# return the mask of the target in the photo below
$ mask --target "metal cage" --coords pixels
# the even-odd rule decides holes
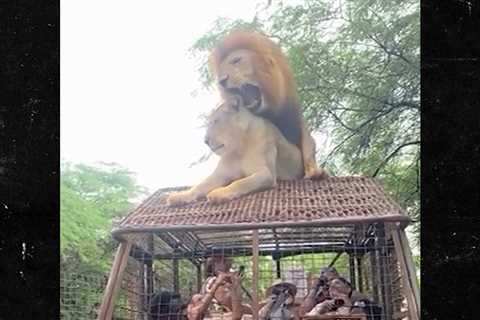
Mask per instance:
[[[152,195],[120,223],[112,233],[120,243],[104,293],[98,319],[185,319],[185,308],[194,294],[201,292],[207,278],[213,275],[210,262],[212,257],[229,257],[235,270],[242,268],[244,276],[241,286],[241,301],[250,308],[251,314],[244,314],[243,318],[259,319],[259,311],[266,301],[269,288],[280,281],[291,283],[297,288],[293,304],[298,311],[323,267],[335,267],[341,277],[346,278],[354,290],[376,306],[375,311],[362,315],[321,314],[313,316],[301,315],[304,319],[372,319],[376,320],[419,319],[419,297],[414,268],[404,228],[409,222],[408,216],[383,190],[375,180],[363,177],[342,177],[319,181],[304,180],[280,182],[276,189],[256,193],[221,205],[210,205],[204,201],[181,207],[170,208],[165,205],[166,194],[180,189],[163,189]],[[211,318],[228,319],[226,311],[212,303],[207,316]]]

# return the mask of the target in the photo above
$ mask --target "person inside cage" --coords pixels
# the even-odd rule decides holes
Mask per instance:
[[[230,257],[226,257],[222,255],[215,255],[208,259],[206,263],[206,279],[203,284],[200,293],[204,295],[212,290],[214,284],[218,275],[221,273],[229,273],[232,268],[233,261]],[[231,293],[230,295],[231,287],[231,283],[230,278],[226,277],[223,282],[214,292],[214,297],[212,301],[216,306],[222,308],[227,308],[230,312],[232,308]]]
[[[298,319],[298,315],[295,306],[295,298],[297,291],[297,287],[293,284],[279,280],[267,289],[266,294],[267,298],[263,305],[259,311],[259,320],[289,320]]]
[[[312,286],[300,307],[299,310],[300,315],[302,316],[306,314],[312,310],[316,305],[326,300],[329,296],[329,284],[332,280],[341,277],[337,270],[333,267],[325,267],[320,270],[320,276],[314,281]],[[366,299],[366,296],[359,292],[353,289],[351,300],[356,301],[362,299]]]
[[[366,314],[368,320],[377,320],[381,315],[381,308],[359,291],[353,289],[351,284],[344,278],[340,276],[337,270],[333,267],[326,267],[321,269],[320,277],[315,280],[311,289],[305,298],[300,308],[299,312],[301,316],[324,314],[331,312],[331,314]]]
[[[319,303],[311,310],[305,315],[312,316],[324,314],[327,315],[347,315],[352,314],[352,308],[353,306],[351,298],[352,294],[352,286],[345,278],[341,277],[337,277],[329,281],[327,297],[323,301]],[[359,310],[355,310],[355,313],[360,313]]]
[[[205,294],[211,290],[216,278],[219,273],[228,273],[232,274],[233,269],[232,268],[233,262],[232,258],[219,254],[217,254],[207,260],[206,267],[206,279],[203,284],[200,293]],[[215,291],[213,302],[213,308],[220,311],[232,311],[233,307],[232,302],[232,280],[236,280],[231,277],[227,277],[221,285]],[[252,310],[250,306],[241,302],[242,314],[252,314]],[[240,267],[238,273],[241,277],[240,282],[243,277],[243,267]],[[239,285],[241,290],[241,282]]]
[[[228,280],[230,283],[228,290],[228,299],[229,306],[225,306],[223,317],[225,319],[238,320],[242,319],[243,314],[241,296],[241,281],[242,275],[238,272],[230,272],[228,273],[219,271],[210,286],[206,293],[194,294],[191,299],[187,307],[187,320],[202,320],[209,316],[208,312],[217,291],[222,288],[226,291],[225,287]],[[225,298],[223,302],[228,301]]]
[[[340,276],[337,271],[334,267],[325,267],[320,270],[320,277],[315,279],[311,288],[308,293],[305,297],[299,309],[299,312],[301,316],[305,315],[309,312],[318,304],[322,302],[327,299],[328,295],[328,282]]]
[[[234,319],[239,319],[246,314],[253,314],[250,306],[242,302],[241,293],[243,274],[242,270],[236,271],[232,271],[232,266],[233,262],[231,258],[220,255],[215,255],[207,260],[206,267],[206,274],[207,278],[203,284],[200,293],[192,296],[187,311],[187,316],[189,320],[198,319],[202,319],[207,315],[209,310],[213,311],[217,311],[230,316]]]

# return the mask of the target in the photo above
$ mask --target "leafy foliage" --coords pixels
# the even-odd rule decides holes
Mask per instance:
[[[274,2],[258,12],[251,21],[230,21],[220,18],[210,31],[195,42],[191,49],[193,55],[199,59],[199,71],[203,82],[207,86],[211,84],[206,65],[208,54],[218,40],[226,33],[235,28],[260,31],[278,42],[286,53],[295,73],[304,114],[312,130],[323,133],[327,138],[325,145],[318,145],[317,159],[334,175],[366,175],[378,178],[415,220],[419,217],[420,123],[419,4],[416,0],[398,1],[360,1],[346,0],[339,3],[325,0],[312,0],[296,5],[287,5],[282,1]],[[418,223],[415,231],[418,236]]]
[[[64,163],[62,167],[61,184],[61,245],[62,261],[65,268],[77,269],[82,266],[87,269],[106,270],[111,262],[111,255],[113,251],[113,243],[110,238],[110,231],[113,219],[125,214],[133,207],[131,200],[145,193],[145,189],[136,184],[133,174],[127,170],[114,164],[106,164],[102,167],[94,167],[81,164]]]
[[[61,247],[61,251],[64,258],[78,254],[79,260],[95,263],[98,261],[96,257],[101,256],[103,250],[97,246],[97,242],[110,227],[110,222],[107,216],[102,213],[94,204],[85,200],[80,196],[64,182],[62,180],[61,187]]]
[[[133,174],[127,170],[115,164],[104,164],[100,167],[96,167],[79,164],[63,163],[61,179],[61,272],[61,314],[64,319],[79,319],[79,316],[88,316],[97,309],[106,283],[106,279],[113,257],[116,244],[110,236],[110,230],[114,219],[126,214],[133,207],[132,200],[145,193],[145,189],[137,185]]]

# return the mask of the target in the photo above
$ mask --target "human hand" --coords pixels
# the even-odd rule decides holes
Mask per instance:
[[[237,271],[230,274],[230,278],[233,286],[236,287],[240,287],[243,279],[244,278],[244,274]]]
[[[328,299],[330,300],[326,300],[319,304],[316,309],[317,309],[318,314],[323,314],[332,310],[335,308],[335,300],[333,299]]]
[[[218,271],[217,274],[216,278],[216,282],[220,282],[220,283],[224,281],[229,278],[231,278],[231,273],[224,272],[220,271]]]

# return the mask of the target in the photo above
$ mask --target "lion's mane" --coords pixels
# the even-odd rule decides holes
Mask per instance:
[[[259,114],[272,121],[280,130],[287,140],[301,148],[301,141],[302,137],[301,133],[302,119],[301,110],[298,97],[297,88],[293,74],[287,59],[278,45],[264,35],[255,32],[235,31],[229,34],[225,37],[217,44],[212,53],[209,60],[209,69],[213,76],[217,78],[222,73],[221,66],[222,61],[232,52],[240,49],[244,49],[252,51],[256,53],[255,66],[257,81],[260,85],[260,89],[265,99],[266,110]],[[224,96],[230,94],[220,87],[221,94]]]

